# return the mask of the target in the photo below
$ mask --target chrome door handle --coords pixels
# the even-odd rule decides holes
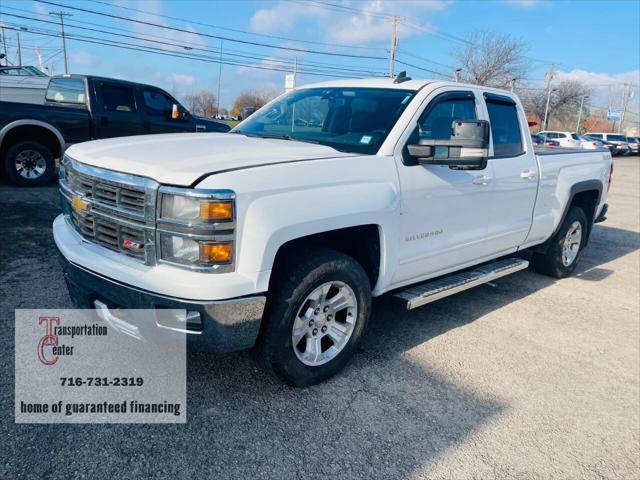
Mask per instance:
[[[520,178],[527,180],[532,181],[537,179],[537,173],[533,171],[528,170],[524,170],[520,175]]]
[[[485,175],[481,175],[483,176],[478,176],[473,179],[472,183],[476,185],[486,185],[490,183],[492,179],[492,177]]]

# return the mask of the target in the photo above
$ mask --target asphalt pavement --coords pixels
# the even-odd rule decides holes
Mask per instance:
[[[385,297],[375,300],[372,327],[348,369],[329,382],[304,390],[283,386],[257,369],[248,353],[218,355],[191,353],[188,358],[188,422],[183,425],[31,425],[13,424],[13,310],[17,308],[70,308],[51,234],[51,222],[58,212],[56,186],[23,190],[0,184],[0,339],[5,360],[0,363],[0,478],[111,478],[230,478],[505,479],[640,479],[640,158],[616,158],[608,221],[596,226],[575,276],[558,281],[527,270],[407,313]]]

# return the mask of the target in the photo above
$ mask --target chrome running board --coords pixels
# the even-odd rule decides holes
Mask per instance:
[[[407,311],[432,302],[505,276],[527,268],[530,262],[516,258],[508,258],[492,262],[476,268],[474,270],[455,273],[429,281],[414,285],[393,294],[394,298],[406,304]]]

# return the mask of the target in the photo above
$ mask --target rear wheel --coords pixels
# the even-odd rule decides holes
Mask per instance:
[[[3,167],[5,175],[12,184],[20,186],[40,186],[49,183],[55,175],[55,164],[53,156],[50,150],[44,145],[37,141],[20,141],[9,148],[6,153],[3,160]]]
[[[336,374],[347,364],[363,334],[370,315],[371,299],[369,280],[362,267],[352,258],[339,252],[324,249],[303,253],[311,258],[293,266],[273,280],[274,286],[267,303],[260,348],[262,357],[268,368],[286,383],[301,387],[316,384]]]
[[[585,244],[587,231],[589,224],[586,216],[584,212],[581,208],[573,206],[569,211],[560,228],[551,241],[546,253],[534,253],[534,268],[539,272],[557,278],[563,278],[570,275],[576,267]]]

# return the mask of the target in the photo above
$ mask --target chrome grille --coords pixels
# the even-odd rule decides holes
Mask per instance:
[[[89,214],[79,214],[73,211],[71,215],[72,222],[76,229],[83,237],[109,249],[140,259],[145,259],[145,237],[143,228],[135,228]],[[128,240],[141,246],[141,249],[127,248],[122,245]]]
[[[82,194],[88,199],[92,199],[107,206],[132,212],[144,215],[145,207],[145,188],[141,189],[123,186],[115,182],[111,182],[103,179],[89,176],[71,168],[67,170],[67,182],[69,187],[76,192]]]
[[[81,164],[66,157],[63,162],[63,172],[61,172],[60,189],[63,200],[63,209],[77,232],[88,241],[109,249],[138,259],[150,265],[156,264],[155,243],[155,210],[157,190],[159,186],[156,182],[142,177],[137,177]],[[72,207],[72,201],[74,197],[86,204],[86,208],[77,210]]]

